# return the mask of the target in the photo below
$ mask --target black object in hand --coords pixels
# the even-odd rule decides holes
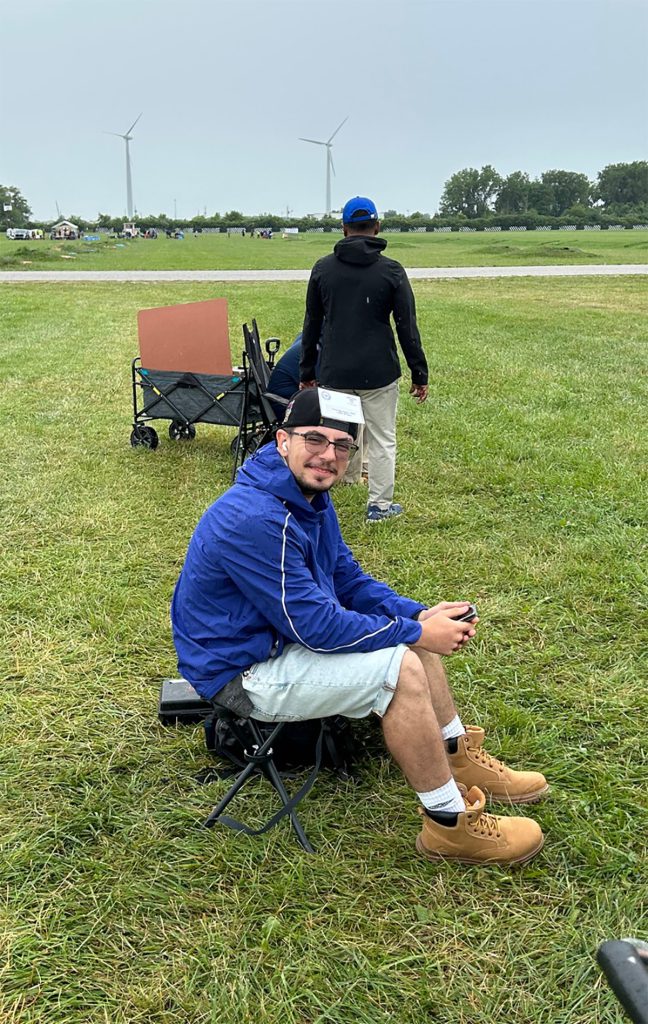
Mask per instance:
[[[476,606],[474,604],[470,604],[468,610],[463,614],[454,616],[450,616],[450,618],[456,621],[465,622],[472,622],[477,618],[478,614]]]

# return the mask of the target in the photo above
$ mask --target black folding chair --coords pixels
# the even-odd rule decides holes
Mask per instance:
[[[274,364],[274,358],[280,346],[280,341],[276,338],[267,339],[265,343],[267,359],[263,354],[256,320],[252,319],[252,329],[246,322],[243,326],[244,346],[243,361],[246,386],[244,404],[239,432],[233,447],[235,468],[244,461],[245,457],[272,439],[279,424],[271,402],[285,407],[288,403],[287,399],[268,391],[269,380]]]
[[[265,345],[267,359],[263,356],[257,323],[253,318],[251,330],[246,323],[243,327],[245,350],[256,386],[263,403],[264,411],[269,419],[274,421],[275,417],[272,408],[269,404],[269,400],[275,401],[279,404],[286,405],[288,400],[277,395],[270,394],[268,390],[271,373],[274,366],[274,360],[280,346],[280,340],[274,337],[266,340]]]
[[[320,719],[320,729],[315,750],[315,765],[305,781],[291,797],[288,793],[274,759],[273,747],[288,723],[280,722],[273,725],[269,734],[263,736],[259,723],[249,716],[252,706],[247,696],[240,686],[240,676],[227,686],[237,688],[236,707],[232,707],[232,701],[226,701],[224,691],[213,699],[214,716],[211,723],[207,722],[206,729],[214,725],[216,718],[225,721],[231,731],[238,740],[244,753],[242,768],[229,790],[214,808],[204,823],[204,827],[212,828],[217,822],[247,835],[254,836],[266,833],[285,817],[289,817],[292,826],[302,847],[309,853],[315,852],[294,809],[314,785],[321,767],[323,744],[327,741],[327,719]],[[248,780],[259,774],[263,775],[277,792],[281,801],[281,806],[262,827],[255,829],[223,813]]]

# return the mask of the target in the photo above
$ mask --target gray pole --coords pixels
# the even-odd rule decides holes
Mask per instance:
[[[331,166],[331,160],[330,145],[328,143],[326,149],[327,158],[326,177],[326,208],[325,215],[330,217],[331,211],[331,178],[330,174]]]
[[[132,184],[129,148],[130,136],[125,136],[126,152],[126,172],[127,194],[127,210],[129,222],[133,220],[133,207]]]

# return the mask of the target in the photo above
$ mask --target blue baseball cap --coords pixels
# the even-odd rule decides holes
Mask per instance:
[[[373,201],[366,197],[357,196],[347,201],[342,212],[342,220],[343,224],[348,224],[374,221],[378,221],[378,211]]]

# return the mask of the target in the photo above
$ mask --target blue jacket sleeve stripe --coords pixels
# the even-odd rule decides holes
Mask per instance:
[[[305,641],[296,629],[287,607],[286,594],[286,581],[285,560],[287,527],[292,513],[288,512],[284,521],[281,562],[281,575],[282,607],[287,621],[294,636],[299,644],[316,653],[329,653],[350,648],[366,641],[393,627],[396,623],[392,621],[379,629],[366,634],[352,642],[334,647],[322,648],[314,648]]]

